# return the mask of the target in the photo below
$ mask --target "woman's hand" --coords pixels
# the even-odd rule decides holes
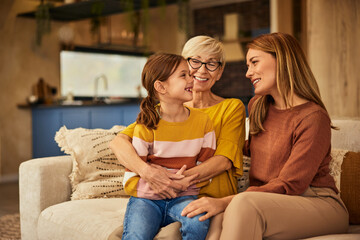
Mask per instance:
[[[180,184],[186,189],[191,185],[193,185],[192,181],[193,182],[199,175],[200,174],[192,174],[194,175],[185,176],[181,179],[174,179],[174,181]],[[183,165],[181,169],[176,172],[177,175],[182,175],[183,177],[183,172],[186,170],[187,166],[185,165]]]
[[[202,221],[206,220],[215,215],[224,211],[230,202],[233,196],[227,196],[229,197],[219,198],[203,197],[194,201],[193,201],[186,206],[183,210],[181,214],[183,216],[185,216],[191,218],[202,213],[206,213],[205,215],[200,217],[199,220]]]
[[[181,179],[173,180],[175,183],[181,184],[186,190],[189,186],[193,185],[192,183],[198,176],[198,174],[193,174],[195,175],[187,176]],[[198,181],[199,180],[195,181],[198,182]]]
[[[148,183],[153,191],[165,199],[168,198],[173,198],[177,197],[177,192],[183,191],[188,188],[172,179],[181,179],[185,177],[181,174],[171,173],[164,168],[160,166],[156,165],[152,165],[146,164],[144,168],[139,171],[140,177]]]
[[[190,176],[184,176],[183,173],[186,170],[187,166],[185,165],[183,165],[181,169],[179,169],[175,174],[174,170],[166,170],[167,172],[167,175],[172,181],[176,186],[181,186],[181,190],[180,188],[173,189],[175,192],[177,194],[183,191],[188,190],[186,189],[190,186],[194,179],[198,178],[198,174],[188,175]],[[151,164],[151,166],[158,169],[159,170],[165,170],[163,167],[160,166],[155,164]]]
[[[190,183],[190,185],[209,180],[209,179],[214,177],[222,173],[227,170],[229,170],[232,166],[232,162],[227,158],[221,155],[217,155],[210,158],[204,162],[192,168],[185,171],[184,171],[183,175],[188,176],[196,174],[200,175]]]

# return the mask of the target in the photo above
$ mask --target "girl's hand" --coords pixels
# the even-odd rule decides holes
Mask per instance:
[[[177,193],[187,190],[187,189],[198,176],[198,174],[195,174],[187,176],[182,175],[185,170],[186,170],[187,166],[185,165],[183,165],[181,169],[179,169],[175,174],[174,170],[166,170],[169,178],[171,179],[173,183],[178,185],[179,187],[181,184],[181,190],[180,188],[174,189],[176,188],[172,189]],[[160,166],[155,164],[151,164],[152,167],[159,169],[164,169],[164,168]]]
[[[196,183],[199,181],[195,179],[200,175],[198,174],[192,174],[194,175],[185,176],[181,179],[174,179],[175,182],[180,184],[185,188],[187,189],[189,186],[195,184],[192,182],[196,181]],[[176,172],[177,175],[182,175],[185,170],[186,170],[187,166],[185,165],[183,165],[181,169]]]
[[[178,183],[172,179],[181,179],[185,176],[178,174],[172,173],[168,171],[162,167],[157,165],[147,165],[146,168],[139,172],[141,178],[145,180],[150,186],[153,191],[164,199],[169,198],[173,198],[177,197],[177,192],[186,190],[186,187],[179,183]]]
[[[172,180],[176,183],[180,184],[187,189],[189,186],[193,185],[192,183],[194,179],[196,179],[198,176],[198,174],[194,174],[194,175],[184,177],[184,178],[176,180]]]
[[[191,218],[198,215],[202,213],[206,213],[205,215],[200,217],[198,220],[203,221],[219,213],[223,212],[226,208],[230,201],[229,197],[221,198],[220,198],[203,197],[194,201],[193,201],[186,206],[183,210],[181,214],[183,216],[185,216]]]

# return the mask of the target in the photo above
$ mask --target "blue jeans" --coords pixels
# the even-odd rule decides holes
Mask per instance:
[[[177,221],[181,222],[182,225],[180,229],[183,240],[194,240],[198,239],[201,240],[206,238],[210,222],[210,219],[200,222],[199,217],[205,214],[198,215],[192,218],[189,218],[181,215],[182,210],[193,200],[197,199],[197,196],[184,196],[179,198],[160,200],[152,200],[141,198],[131,197],[128,203],[124,219],[124,231],[122,236],[122,240],[143,240],[147,239],[152,240],[158,232],[160,228]]]

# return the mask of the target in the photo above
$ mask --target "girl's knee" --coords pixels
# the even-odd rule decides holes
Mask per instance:
[[[199,215],[198,215],[192,218],[187,218],[190,219],[189,224],[193,225],[194,226],[204,227],[209,228],[210,224],[210,219],[208,219],[204,221],[200,221],[199,218],[203,215],[204,215],[205,214]]]
[[[199,217],[200,217],[199,215],[192,218],[188,218],[184,220],[181,222],[182,226],[182,230],[186,232],[190,232],[194,231],[195,232],[199,231],[203,232],[207,232],[210,226],[210,219],[208,219],[204,221],[199,221]]]

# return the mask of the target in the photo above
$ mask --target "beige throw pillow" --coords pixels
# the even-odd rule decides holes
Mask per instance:
[[[244,192],[249,186],[250,185],[249,176],[251,162],[251,158],[244,155],[243,158],[243,175],[237,179],[238,183],[237,189],[239,193],[242,192]]]
[[[115,126],[109,130],[101,129],[86,129],[82,128],[68,129],[64,126],[59,129],[55,136],[55,140],[63,152],[70,154],[73,158],[73,167],[71,175],[69,176],[72,184],[72,193],[71,200],[106,197],[114,197],[127,196],[124,191],[122,181],[125,169],[118,161],[109,147],[109,143],[116,135],[116,134],[126,127],[122,126]]]
[[[334,178],[336,186],[339,191],[341,191],[340,186],[341,168],[345,154],[349,151],[341,149],[340,149],[332,149],[331,151],[331,155],[332,159],[329,164],[330,171],[330,175]]]

